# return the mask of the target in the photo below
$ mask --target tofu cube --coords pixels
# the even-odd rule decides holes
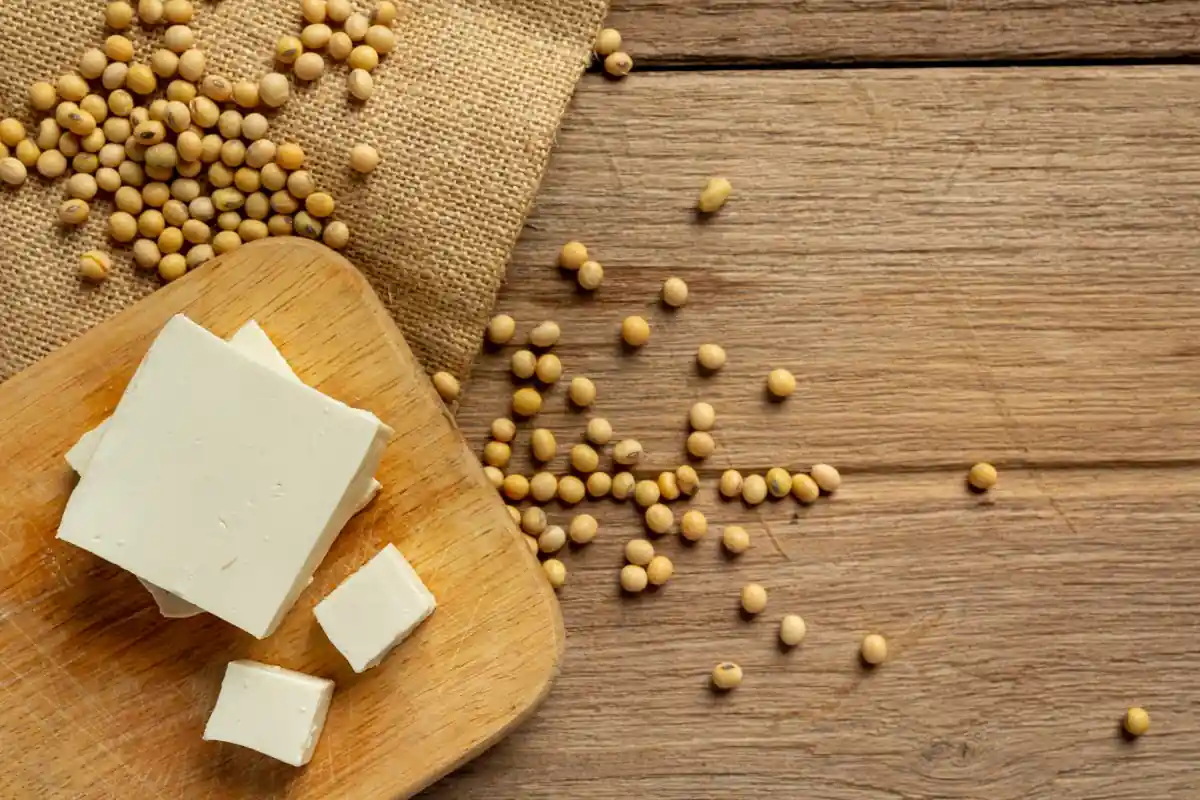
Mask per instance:
[[[303,766],[309,762],[322,731],[334,689],[334,681],[248,660],[238,660],[228,664],[216,705],[209,718],[203,736],[204,740],[227,742],[248,748],[294,766]]]
[[[436,600],[394,544],[389,544],[366,564],[345,580],[314,608],[315,616],[331,642],[349,662],[355,672],[360,673],[380,663],[390,650],[403,641],[436,607]]]
[[[133,377],[66,508],[57,537],[89,551],[262,639],[274,631],[297,598],[369,487],[392,430],[372,415],[349,407],[251,361],[185,317],[176,316],[163,328]]]
[[[235,332],[228,342],[229,346],[239,353],[288,379],[298,383],[301,381],[257,321],[250,320]],[[92,458],[102,439],[108,423],[107,419],[95,428],[85,433],[66,454],[66,459],[71,467],[81,476],[86,474]],[[154,599],[163,617],[174,619],[188,618],[203,613],[202,609],[143,579],[139,579]],[[377,494],[382,485],[373,479],[356,504],[355,514],[369,504]]]
[[[229,346],[248,358],[286,377],[299,382],[298,378],[258,323],[252,320],[238,329],[228,342]],[[85,475],[92,458],[102,439],[109,420],[105,420],[90,431],[86,432],[66,454],[67,463],[80,475]]]

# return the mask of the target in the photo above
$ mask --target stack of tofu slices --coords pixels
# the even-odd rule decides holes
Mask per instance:
[[[371,413],[350,407],[302,384],[259,325],[250,320],[227,343],[180,314],[166,324],[143,359],[112,416],[77,442],[66,458],[81,478],[67,505],[57,537],[133,573],[149,591],[164,616],[178,618],[208,612],[260,639],[271,636],[305,588],[346,522],[374,499],[381,486],[373,477],[393,431]],[[299,767],[310,760],[325,720],[335,685],[329,680],[246,660],[230,663],[203,738],[239,744]],[[330,640],[358,673],[374,666],[435,610],[435,599],[396,547],[390,543],[318,604],[313,613]]]

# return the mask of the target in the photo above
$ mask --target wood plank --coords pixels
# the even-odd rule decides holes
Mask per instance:
[[[675,579],[654,596],[620,597],[615,583],[623,542],[635,534],[632,509],[609,502],[587,505],[601,521],[601,534],[591,546],[566,556],[570,583],[561,596],[569,634],[564,670],[549,700],[529,723],[473,766],[443,781],[429,797],[482,798],[733,797],[932,798],[1120,798],[1190,796],[1197,787],[1192,761],[1200,740],[1200,679],[1191,665],[1191,631],[1200,612],[1200,551],[1194,534],[1200,516],[1186,482],[1200,482],[1200,471],[1083,470],[1003,473],[1004,488],[986,501],[966,494],[956,472],[855,477],[837,497],[800,512],[790,499],[751,513],[704,493],[690,505],[705,510],[715,530],[694,548],[669,535],[658,546],[676,562]],[[859,667],[855,651],[862,636],[874,630],[890,638],[892,660],[874,673]],[[746,670],[745,685],[725,698],[706,689],[707,671],[719,660],[734,660]],[[769,587],[769,609],[754,621],[741,620],[736,607],[740,585],[753,579]],[[752,549],[734,562],[719,553],[716,526],[745,524],[754,539]],[[1120,715],[1130,704],[1146,705],[1152,716],[1152,735],[1130,744],[1118,732]],[[775,639],[779,617],[790,612],[804,615],[810,632],[796,652],[781,652]]]
[[[722,419],[717,462],[764,468],[773,461],[831,460],[852,470],[960,465],[984,456],[1009,464],[1150,461],[1200,456],[1200,320],[1197,316],[1195,197],[1200,184],[1199,113],[1191,102],[1193,73],[1184,67],[1132,70],[898,71],[719,75],[666,74],[619,86],[592,82],[578,99],[500,304],[529,327],[540,316],[565,318],[560,354],[570,373],[591,375],[600,389],[599,407],[620,431],[636,431],[654,453],[678,453],[686,409],[697,398],[713,401]],[[579,237],[607,267],[606,286],[593,298],[579,297],[553,267],[558,246]],[[707,174],[730,176],[736,194],[718,218],[699,224],[690,210]],[[653,343],[634,357],[616,357],[618,321],[629,313],[645,313],[655,326]],[[801,387],[788,404],[770,404],[759,391],[769,368],[791,368]],[[697,377],[690,355],[705,340],[723,344],[730,362],[714,379]],[[658,306],[658,284],[672,274],[688,280],[693,296],[686,309],[672,314]],[[495,397],[508,379],[483,370],[472,393]],[[649,408],[673,425],[641,425]]]
[[[636,63],[645,65],[772,64],[803,62],[1121,58],[1153,58],[1196,55],[1200,50],[1200,2],[1189,0],[1142,2],[1138,0],[1105,0],[1096,4],[1074,0],[831,0],[817,3],[781,3],[770,0],[614,0],[606,24],[619,28]]]
[[[706,487],[692,504],[709,515],[710,536],[695,548],[665,536],[660,545],[677,563],[677,577],[659,594],[624,599],[616,584],[623,542],[643,532],[635,509],[608,500],[549,510],[556,525],[585,510],[601,520],[598,541],[562,556],[571,574],[561,598],[570,641],[563,674],[543,710],[505,743],[429,792],[429,797],[559,797],[1126,798],[1194,793],[1200,687],[1188,664],[1189,635],[1200,607],[1195,486],[1200,484],[1200,328],[1193,214],[1200,175],[1191,71],[1181,68],[1082,70],[943,70],[726,74],[662,73],[621,84],[587,81],[576,102],[499,304],[527,330],[544,317],[560,321],[565,374],[593,377],[600,397],[587,414],[569,409],[558,386],[537,419],[567,445],[580,439],[586,416],[603,415],[650,450],[642,476],[681,464],[688,405],[703,398],[716,406],[718,452],[700,468]],[[750,511],[712,496],[716,475],[731,465],[747,471],[825,461],[841,466],[847,482],[839,494],[805,510],[787,499]],[[458,417],[473,446],[482,448],[490,419],[507,411],[510,347],[481,355]],[[594,297],[583,296],[553,268],[556,249],[570,238],[583,239],[606,266],[606,283]],[[702,179],[713,172],[731,176],[736,195],[719,215],[700,224],[690,211]],[[873,675],[856,665],[856,643],[870,629],[890,636],[895,659]],[[616,343],[617,324],[628,313],[645,313],[655,326],[651,345],[631,355]],[[1001,465],[1001,488],[985,498],[964,491],[964,469],[979,457]],[[747,683],[728,698],[710,695],[705,675],[722,658],[743,664]],[[737,591],[746,580],[762,581],[773,594],[767,614],[751,623],[738,618]],[[762,400],[762,376],[775,365],[793,369],[801,388],[782,406]],[[779,652],[774,627],[789,610],[806,616],[811,634],[799,652]],[[1134,744],[1117,735],[1118,717],[1132,703],[1151,709],[1152,735]],[[714,378],[696,375],[691,354],[706,339],[726,345],[730,364]],[[725,524],[747,525],[755,547],[735,562],[720,555],[716,532]],[[688,280],[693,300],[674,313],[657,305],[657,289],[668,274]],[[513,469],[528,470],[528,424],[521,425]]]

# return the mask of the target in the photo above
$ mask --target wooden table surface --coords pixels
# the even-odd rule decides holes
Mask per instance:
[[[683,464],[687,408],[699,399],[716,406],[718,451],[699,467],[705,488],[688,504],[708,515],[710,535],[694,547],[669,534],[656,544],[676,562],[676,577],[659,592],[625,598],[616,584],[625,542],[644,533],[635,507],[607,500],[547,509],[556,524],[586,511],[601,521],[596,542],[562,554],[570,575],[560,597],[569,637],[563,674],[539,713],[503,743],[427,792],[429,798],[988,798],[1179,798],[1200,796],[1200,671],[1195,670],[1200,613],[1200,271],[1196,268],[1200,182],[1200,72],[1189,64],[1103,64],[1109,58],[1187,55],[1195,50],[1200,2],[847,2],[808,3],[624,0],[611,17],[650,68],[618,84],[593,75],[582,82],[498,306],[517,318],[522,336],[542,318],[560,322],[565,374],[591,376],[600,394],[588,413],[568,410],[562,385],[551,390],[536,424],[553,429],[564,446],[580,440],[586,417],[601,415],[646,446],[645,476]],[[748,509],[715,496],[723,469],[803,468],[822,460],[842,469],[843,490],[807,508],[787,499]],[[482,353],[457,417],[477,450],[512,392],[507,349]],[[558,247],[578,237],[605,266],[606,282],[593,297],[581,293],[553,267]],[[703,223],[690,210],[706,175],[727,174],[736,189],[725,211]],[[619,319],[636,312],[652,321],[652,342],[633,355],[618,346]],[[873,630],[890,638],[891,661],[870,672],[856,660],[860,637]],[[729,696],[711,693],[707,674],[719,659],[741,663],[746,682]],[[984,458],[1000,467],[1000,487],[984,497],[965,491],[966,468]],[[795,372],[799,390],[783,405],[764,401],[763,378],[775,366]],[[904,68],[789,68],[789,62],[841,59],[934,61]],[[696,374],[693,352],[706,340],[725,345],[730,363],[712,378]],[[767,586],[771,603],[757,620],[740,617],[737,592],[747,580]],[[736,560],[721,554],[718,531],[728,523],[747,527],[754,546]],[[662,280],[674,274],[690,283],[690,304],[672,313],[657,303]],[[1150,710],[1151,734],[1135,742],[1119,735],[1119,719],[1130,704]],[[780,616],[803,614],[810,634],[792,653],[776,644]],[[1084,55],[1097,63],[1028,67],[1010,61]],[[527,424],[522,424],[512,470],[530,471]]]
[[[784,0],[613,0],[609,23],[624,33],[629,53],[643,66],[714,65],[774,65],[821,62],[966,61],[1011,61],[1057,59],[1157,59],[1200,55],[1200,5],[1193,0],[928,0],[812,0],[803,3]]]

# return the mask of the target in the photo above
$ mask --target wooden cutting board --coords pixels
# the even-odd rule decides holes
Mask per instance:
[[[361,275],[338,254],[304,239],[277,239],[241,247],[145,300],[0,386],[0,740],[2,797],[174,798],[393,798],[415,793],[501,738],[544,698],[558,669],[565,638],[556,600],[534,559],[398,331]],[[224,338],[249,319],[257,319],[303,381],[344,402],[372,411],[397,431],[377,474],[384,487],[378,499],[345,528],[309,587],[276,633],[262,642],[210,616],[166,621],[133,576],[54,537],[75,478],[62,456],[78,437],[110,414],[149,344],[170,315],[182,312]],[[201,741],[228,660],[250,658],[333,679],[338,684],[326,727],[311,763],[300,770],[236,746]],[[357,676],[325,638],[310,612],[315,603],[389,541],[397,544],[438,599],[437,612],[377,668]]]

